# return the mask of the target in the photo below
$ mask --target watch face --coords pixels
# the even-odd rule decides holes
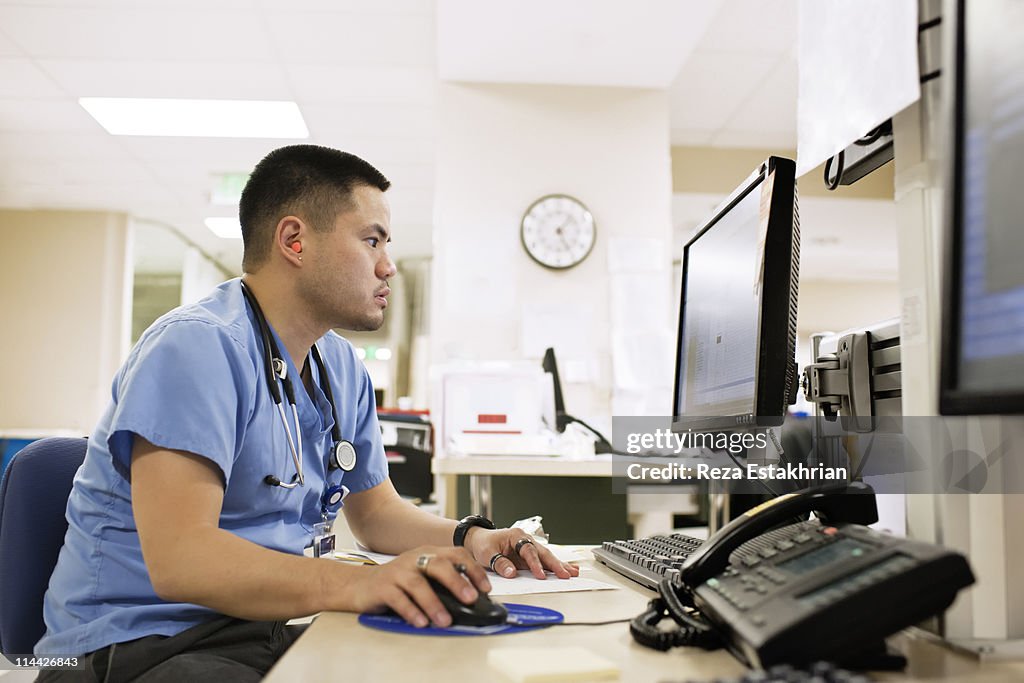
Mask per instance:
[[[551,269],[567,269],[579,263],[592,251],[596,237],[596,228],[593,215],[580,201],[565,195],[549,195],[539,199],[528,208],[521,222],[521,237],[523,245],[529,255],[538,263]]]

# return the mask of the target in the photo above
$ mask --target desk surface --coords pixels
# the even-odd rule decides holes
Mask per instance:
[[[625,623],[596,626],[565,626],[507,635],[476,637],[439,637],[400,635],[360,627],[354,614],[326,613],[320,616],[264,679],[270,683],[352,680],[371,681],[444,680],[448,682],[483,681],[502,683],[509,680],[488,667],[487,652],[492,647],[538,647],[581,646],[618,664],[621,681],[711,680],[717,677],[739,676],[745,669],[725,651],[708,652],[683,647],[663,654],[634,644]],[[551,608],[564,612],[567,621],[599,621],[631,618],[643,610],[652,593],[601,566],[586,564],[594,568],[585,575],[623,586],[622,590],[511,596],[502,600]],[[923,640],[900,641],[912,662],[905,675],[872,675],[878,680],[965,680],[991,682],[1024,679],[1024,662],[980,665],[973,660]]]

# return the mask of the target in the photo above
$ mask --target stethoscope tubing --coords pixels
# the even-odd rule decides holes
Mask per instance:
[[[278,410],[278,415],[285,432],[291,457],[297,474],[291,482],[285,482],[272,475],[267,475],[264,480],[267,484],[292,489],[305,484],[302,457],[302,435],[293,386],[287,375],[287,367],[270,332],[268,323],[256,298],[243,281],[241,287],[245,298],[253,310],[255,321],[263,342],[265,377],[272,397]],[[322,387],[331,409],[334,425],[332,429],[333,442],[328,468],[350,471],[355,468],[356,452],[351,443],[341,438],[340,426],[326,365],[317,347],[314,343],[310,350],[321,376]],[[286,398],[291,409],[294,427],[294,436],[287,420],[283,403]],[[352,452],[351,457],[341,460],[337,454],[343,447]],[[280,395],[283,386],[285,396]]]

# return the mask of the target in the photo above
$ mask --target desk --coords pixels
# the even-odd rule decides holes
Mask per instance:
[[[610,456],[596,456],[584,459],[571,459],[563,457],[528,456],[467,455],[455,457],[433,458],[431,472],[442,477],[438,498],[443,514],[450,518],[456,518],[454,478],[459,475],[469,475],[471,512],[492,519],[491,476],[612,477],[612,461]]]
[[[683,647],[662,654],[633,643],[626,623],[601,626],[560,626],[523,633],[480,637],[436,637],[393,634],[360,627],[355,614],[327,613],[321,615],[264,679],[267,683],[280,683],[352,680],[388,682],[396,681],[441,680],[449,682],[476,681],[506,683],[510,680],[491,670],[486,661],[490,647],[537,647],[582,646],[616,663],[621,671],[620,681],[643,682],[674,680],[705,680],[739,675],[745,669],[724,650],[709,652]],[[632,617],[641,612],[653,593],[595,563],[583,563],[595,569],[585,575],[623,586],[622,590],[510,596],[501,600],[552,608],[564,613],[567,621],[598,621]],[[1024,679],[1024,662],[979,665],[972,659],[954,653],[929,642],[915,639],[900,643],[912,661],[907,675],[881,674],[873,676],[880,680],[918,680],[935,679],[983,681],[989,683]]]
[[[458,457],[436,458],[432,461],[432,472],[441,477],[435,493],[442,515],[449,518],[457,518],[455,478],[459,475],[469,476],[471,512],[493,519],[493,499],[491,495],[491,477],[496,476],[576,477],[613,477],[612,455],[601,455],[577,459],[565,457],[482,455],[467,455]],[[681,498],[665,495],[674,493],[684,497],[694,492],[694,486],[663,486],[659,495],[628,495],[627,504],[629,522],[633,525],[634,537],[646,537],[673,529],[673,514],[696,513],[698,508],[687,499],[686,504],[680,504]]]

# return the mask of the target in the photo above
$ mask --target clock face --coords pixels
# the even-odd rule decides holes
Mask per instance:
[[[533,259],[543,266],[554,269],[567,269],[579,263],[592,251],[596,237],[596,228],[593,216],[587,208],[576,199],[563,195],[549,195],[539,199],[528,208],[521,222],[521,237],[524,248]]]

